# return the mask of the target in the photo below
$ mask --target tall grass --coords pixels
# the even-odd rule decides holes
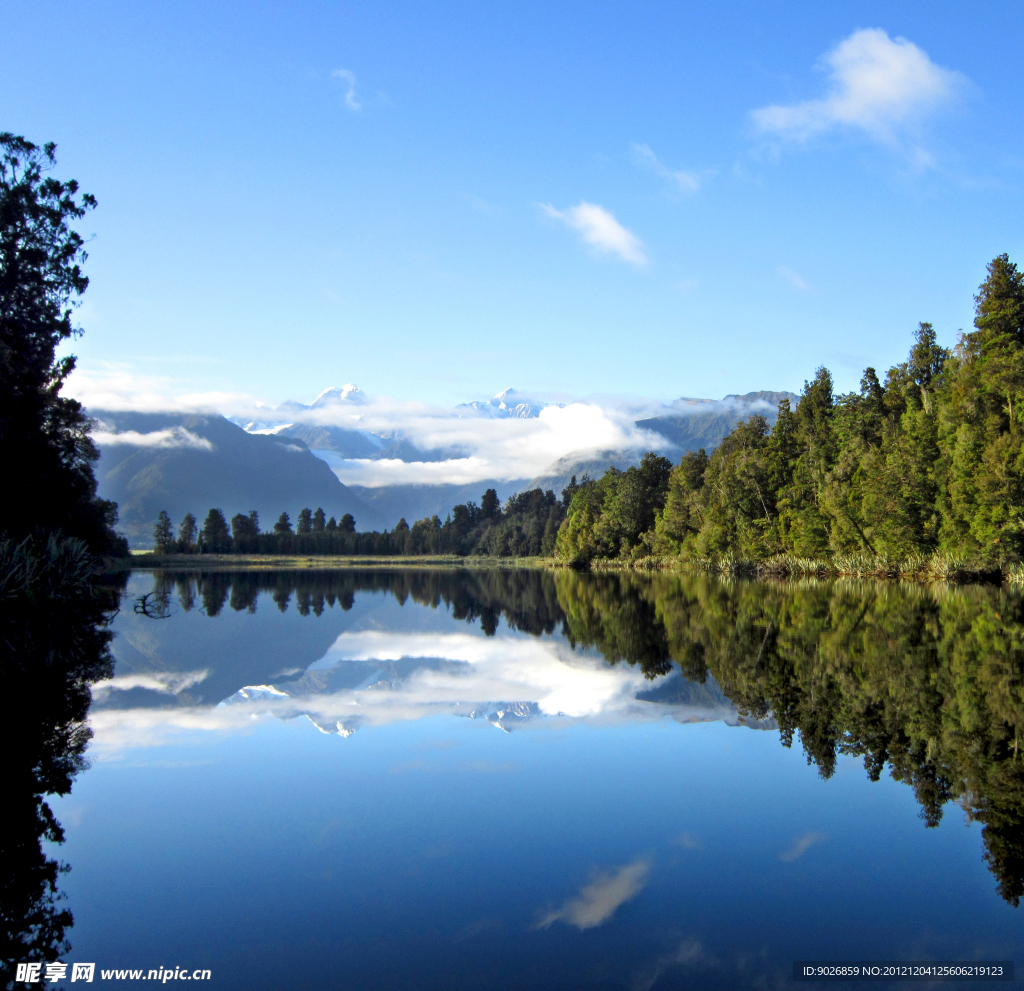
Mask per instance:
[[[697,570],[725,576],[742,576],[768,578],[829,578],[833,577],[940,582],[1006,581],[1024,585],[1024,565],[1013,565],[1000,568],[970,564],[962,559],[942,552],[931,555],[916,555],[901,559],[865,554],[840,555],[830,558],[812,558],[782,554],[758,562],[731,554],[682,558],[657,556],[627,556],[590,561],[590,570],[609,571]]]

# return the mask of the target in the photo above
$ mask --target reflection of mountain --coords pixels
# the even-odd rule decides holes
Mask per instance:
[[[294,517],[301,508],[322,506],[329,517],[352,513],[360,530],[392,528],[402,516],[410,522],[435,515],[443,519],[456,504],[479,500],[486,488],[496,488],[501,499],[531,487],[552,488],[558,496],[573,474],[599,476],[611,465],[623,469],[637,462],[651,445],[672,456],[700,447],[711,451],[741,418],[760,412],[773,422],[778,401],[789,393],[758,392],[717,401],[680,399],[634,424],[657,438],[641,447],[577,450],[557,460],[536,478],[483,478],[468,484],[440,481],[345,487],[334,472],[357,460],[436,464],[488,453],[468,439],[477,428],[467,427],[462,440],[444,445],[415,439],[398,414],[391,414],[392,427],[366,427],[368,400],[355,385],[326,389],[309,405],[291,401],[260,412],[260,419],[231,421],[217,415],[91,411],[99,421],[100,461],[96,469],[101,495],[119,503],[122,527],[135,547],[151,546],[153,525],[160,510],[166,509],[176,524],[189,511],[202,518],[211,507],[221,508],[229,516],[256,508],[266,530],[283,510]],[[509,389],[485,402],[464,403],[448,414],[455,420],[534,420],[547,405]],[[422,478],[444,478],[431,473]]]
[[[294,518],[303,507],[323,507],[326,513],[340,518],[346,511],[354,516],[363,530],[383,525],[370,508],[345,487],[323,461],[311,454],[303,442],[274,435],[250,434],[221,416],[93,412],[101,427],[101,457],[96,470],[100,495],[119,503],[120,526],[136,547],[152,547],[152,528],[160,511],[167,510],[176,525],[190,511],[202,521],[210,507],[222,508],[227,517],[256,509],[266,530],[284,510]],[[103,435],[130,434],[128,443],[103,442]]]
[[[342,629],[344,610],[351,606],[351,595],[320,617],[322,622],[309,622],[291,600],[293,588],[269,583],[269,596],[253,614],[247,611],[256,597],[239,599],[230,575],[215,572],[204,575],[157,576],[158,595],[167,599],[170,619],[151,619],[142,614],[125,611],[120,618],[113,652],[117,662],[115,686],[97,697],[96,709],[215,704],[244,686],[286,680],[297,675],[324,654]],[[141,586],[154,587],[150,579],[136,574],[129,592],[136,594]],[[230,597],[231,607],[224,610],[225,600]],[[290,605],[282,614],[280,604]]]
[[[218,712],[308,717],[323,730],[347,735],[362,725],[447,713],[487,719],[504,729],[548,718],[722,720],[734,725],[778,729],[785,747],[798,740],[810,761],[828,778],[842,754],[861,756],[871,779],[885,771],[913,788],[927,825],[939,822],[945,803],[956,800],[982,827],[987,859],[1004,898],[1016,905],[1024,891],[1024,765],[1018,757],[1024,726],[1024,594],[994,587],[941,588],[825,581],[790,585],[723,581],[697,574],[582,574],[570,571],[364,571],[221,574],[197,578],[192,594],[208,615],[129,620],[125,640],[149,665],[130,658],[117,677],[150,674],[179,703],[237,698]],[[365,591],[394,596],[387,621],[352,625]],[[221,626],[228,632],[204,655],[174,628],[203,623],[204,638]],[[189,589],[190,576],[160,574],[151,604]],[[397,609],[409,599],[435,610],[444,604],[449,614]],[[272,642],[275,622],[290,633]],[[198,664],[210,666],[201,680],[193,681]]]

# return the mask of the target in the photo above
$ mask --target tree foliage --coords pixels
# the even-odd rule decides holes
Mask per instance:
[[[97,204],[90,194],[79,194],[78,184],[44,175],[56,164],[53,143],[41,147],[7,132],[0,134],[0,394],[0,441],[8,470],[17,473],[19,483],[0,486],[0,519],[5,532],[12,537],[55,531],[84,540],[93,553],[127,553],[127,544],[113,532],[117,506],[97,498],[93,468],[98,452],[89,435],[90,423],[79,402],[60,394],[75,365],[74,356],[57,357],[58,347],[77,333],[72,321],[73,310],[89,282],[80,268],[86,256],[83,238],[71,226]]]
[[[940,553],[986,568],[1024,561],[1024,276],[1005,254],[993,260],[976,298],[975,328],[951,351],[939,345],[932,325],[920,324],[906,361],[889,369],[881,383],[873,367],[865,370],[859,391],[836,396],[829,370],[821,367],[806,385],[795,409],[783,400],[773,429],[758,415],[741,422],[709,457],[703,450],[686,454],[661,485],[645,489],[653,507],[653,523],[638,534],[622,495],[630,474],[610,470],[601,480],[578,487],[558,539],[557,555],[570,563],[585,564],[595,558],[655,554],[700,559],[734,557],[758,562],[779,554],[811,559],[862,554],[893,560]],[[633,479],[641,487],[642,465]]]

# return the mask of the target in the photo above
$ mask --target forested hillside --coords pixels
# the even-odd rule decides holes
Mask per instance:
[[[760,414],[748,417],[708,456],[703,449],[686,454],[675,468],[649,453],[640,467],[623,472],[611,468],[601,479],[585,481],[574,494],[557,542],[557,557],[579,566],[599,558],[669,555],[701,560],[729,558],[761,562],[778,555],[819,559],[855,555],[894,560],[945,554],[978,566],[1003,566],[1024,561],[1024,276],[1005,254],[993,260],[976,299],[975,330],[962,335],[952,352],[938,345],[932,325],[921,323],[906,361],[890,368],[881,380],[873,367],[865,370],[859,391],[835,396],[830,371],[822,367],[805,387],[795,408],[784,398],[773,428]]]

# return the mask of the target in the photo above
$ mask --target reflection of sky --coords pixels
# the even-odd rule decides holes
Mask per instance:
[[[636,694],[656,688],[665,678],[648,681],[637,667],[626,664],[608,665],[595,651],[574,650],[561,636],[529,636],[500,624],[496,636],[485,636],[478,625],[456,620],[443,609],[429,609],[381,595],[359,596],[350,613],[327,610],[321,618],[276,613],[265,594],[255,614],[226,612],[211,620],[197,611],[158,621],[127,617],[120,635],[121,654],[114,678],[96,685],[92,723],[95,733],[93,752],[108,757],[125,748],[164,744],[184,732],[236,732],[249,729],[254,719],[307,717],[322,729],[347,736],[361,726],[416,719],[442,712],[487,717],[504,728],[549,717],[576,719],[661,719],[667,707],[638,699]],[[673,716],[680,720],[737,719],[733,707],[705,689],[698,703],[671,706]],[[244,656],[256,652],[249,639],[258,627],[262,652],[275,640],[262,631],[268,625],[288,628],[292,636],[257,665],[237,668],[231,644]],[[208,689],[214,677],[222,687],[202,705],[189,704],[197,691]],[[322,639],[323,629],[330,621],[345,626],[328,646]],[[250,681],[245,675],[256,667],[266,680]],[[303,634],[317,634],[302,646]],[[234,640],[225,637],[225,629],[235,632]]]
[[[777,734],[710,722],[688,724],[655,715],[672,708],[629,702],[637,672],[566,652],[558,638],[481,637],[475,628],[406,602],[400,629],[387,629],[393,607],[378,599],[363,613],[356,606],[306,679],[332,677],[347,664],[371,665],[386,655],[419,659],[396,685],[345,689],[365,707],[375,693],[400,708],[400,718],[368,720],[347,740],[317,732],[307,720],[273,716],[275,701],[98,711],[98,741],[116,731],[117,741],[55,806],[69,837],[59,856],[73,865],[64,882],[76,921],[69,960],[97,960],[101,966],[210,966],[219,987],[476,988],[789,988],[793,959],[840,957],[967,959],[1020,957],[1019,914],[998,899],[983,860],[978,826],[967,828],[955,805],[935,831],[923,828],[911,789],[887,779],[871,784],[858,761],[842,758],[836,777],[824,783],[798,750],[780,747]],[[538,716],[526,723],[550,731],[498,733],[482,719],[454,718],[453,694],[539,701],[572,691],[579,686],[578,717]],[[173,661],[164,670],[205,670],[208,659],[174,655],[170,638],[153,658]]]

